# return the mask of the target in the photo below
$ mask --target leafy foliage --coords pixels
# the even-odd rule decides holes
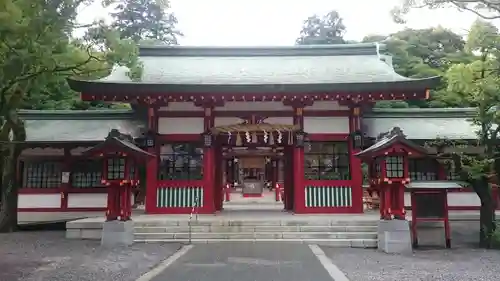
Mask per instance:
[[[471,12],[483,19],[492,20],[500,18],[500,2],[496,0],[421,0],[402,0],[399,6],[393,8],[392,13],[394,20],[399,23],[405,23],[405,16],[410,10],[418,8],[429,8],[433,9],[447,7],[451,7]]]
[[[77,9],[88,2],[81,0],[37,1],[21,0],[0,0],[0,82],[0,231],[12,231],[17,223],[17,193],[15,179],[15,169],[21,149],[19,142],[25,141],[26,134],[23,121],[19,119],[17,112],[19,108],[61,108],[90,107],[79,102],[75,93],[70,90],[66,82],[66,77],[97,78],[107,75],[114,64],[131,68],[130,77],[136,79],[140,78],[142,68],[137,59],[138,50],[134,40],[120,38],[119,33],[109,28],[103,28],[89,40],[74,40],[71,35],[76,25]]]
[[[342,44],[346,43],[343,38],[346,28],[341,17],[337,11],[331,11],[323,16],[313,15],[308,18],[304,21],[302,30],[301,30],[299,38],[298,37],[295,44],[302,45],[327,44]]]
[[[171,45],[178,45],[177,37],[183,35],[180,31],[176,29],[177,19],[174,14],[165,12],[170,6],[168,1],[152,0],[106,0],[104,4],[107,7],[113,6],[116,11],[110,14],[114,20],[110,27],[118,31],[120,38],[125,38],[132,39],[134,42],[141,43],[146,40],[149,43]]]

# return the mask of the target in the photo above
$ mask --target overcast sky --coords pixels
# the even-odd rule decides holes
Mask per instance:
[[[243,46],[262,45],[266,46],[281,45],[293,45],[299,33],[303,20],[313,14],[324,14],[333,9],[338,11],[343,19],[347,28],[346,39],[355,40],[361,40],[365,35],[376,34],[388,34],[402,29],[406,26],[412,28],[423,28],[440,25],[451,29],[460,34],[464,34],[476,17],[471,13],[457,11],[453,9],[428,10],[424,9],[413,11],[408,17],[408,23],[404,25],[399,25],[392,22],[389,12],[400,0],[170,0],[172,9],[179,21],[178,27],[186,35],[180,39],[180,45]],[[96,18],[106,17],[107,12],[97,4],[82,10],[80,14],[80,22],[89,22]]]

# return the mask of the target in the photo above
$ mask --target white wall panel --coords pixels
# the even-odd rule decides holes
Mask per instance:
[[[159,134],[201,134],[204,130],[204,118],[192,118],[194,117],[186,118],[176,118],[162,117],[164,118],[159,118],[158,129]]]
[[[215,117],[214,120],[214,125],[217,126],[224,126],[238,124],[243,123],[241,122],[245,121],[237,117]]]
[[[22,151],[21,156],[64,156],[64,149],[46,148],[27,148]]]
[[[476,193],[472,192],[452,192],[448,193],[448,206],[460,206],[458,207],[467,206],[480,206],[480,200]]]
[[[274,124],[278,124],[293,125],[293,117],[269,117],[264,120],[265,123]]]
[[[336,101],[315,101],[313,105],[311,106],[305,107],[304,111],[309,112],[307,111],[322,110],[347,110],[350,108],[347,106],[340,106],[338,102]]]
[[[169,102],[168,106],[159,108],[159,111],[203,111],[203,109],[204,108],[195,106],[193,102]]]
[[[69,193],[68,196],[68,208],[103,208],[107,206],[107,193]]]
[[[304,119],[304,131],[309,134],[322,133],[349,133],[349,117],[310,117],[306,116]]]
[[[19,194],[18,199],[18,208],[61,208],[61,195],[58,193],[54,194]]]

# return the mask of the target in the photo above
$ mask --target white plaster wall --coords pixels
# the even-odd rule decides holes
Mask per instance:
[[[451,206],[480,206],[480,200],[476,193],[472,192],[452,192],[448,193],[448,205]]]
[[[69,193],[68,196],[68,208],[98,208],[102,207],[103,208],[107,206],[107,193]]]
[[[214,124],[216,127],[219,126],[223,126],[236,124],[243,123],[241,122],[245,121],[237,117],[215,117],[214,120]]]
[[[58,192],[57,194],[19,194],[18,199],[18,208],[61,208],[61,196]]]
[[[80,155],[84,152],[91,148],[92,147],[77,147],[75,148],[70,150],[71,155]]]
[[[197,118],[191,117],[189,118],[159,118],[158,129],[159,134],[201,134],[204,130],[204,118]]]
[[[68,208],[105,208],[107,205],[107,193],[69,193],[68,196]],[[134,204],[134,194],[132,194],[131,199],[131,204]]]
[[[203,111],[203,109],[204,108],[195,106],[193,102],[189,101],[191,102],[170,102],[169,101],[168,106],[159,108],[159,111]]]
[[[20,157],[26,156],[64,156],[64,149],[46,148],[27,148],[22,151]]]
[[[409,192],[405,192],[404,197],[404,206],[407,207],[411,206],[411,193]]]
[[[239,102],[228,102],[226,101],[223,107],[217,107],[216,110],[219,111],[288,111],[292,112],[292,108],[289,106],[285,106],[281,101],[271,102],[255,102],[251,101]]]
[[[319,133],[349,133],[349,117],[310,117],[306,116],[304,119],[304,131],[310,134]]]
[[[280,124],[289,125],[293,125],[293,117],[269,117],[264,120],[265,123],[274,124]]]
[[[315,101],[313,105],[311,106],[305,107],[304,110],[305,112],[309,111],[320,110],[349,110],[349,107],[347,106],[342,106],[336,101]]]

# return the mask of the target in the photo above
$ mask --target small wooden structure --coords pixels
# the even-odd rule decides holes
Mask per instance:
[[[113,220],[127,221],[131,219],[132,207],[132,189],[139,184],[138,162],[155,156],[141,149],[134,144],[132,137],[122,134],[117,129],[112,129],[104,141],[96,146],[84,152],[84,156],[99,157],[104,157],[104,162],[101,182],[107,187],[107,200],[106,221],[115,221]]]
[[[446,248],[450,248],[451,244],[449,220],[448,197],[448,191],[462,189],[463,183],[448,181],[416,181],[405,185],[410,190],[411,194],[412,218],[411,226],[412,236],[412,243],[414,248],[418,247],[418,237],[417,226],[419,222],[444,222],[445,240]]]
[[[427,150],[424,148],[409,141],[398,127],[394,127],[390,132],[380,135],[376,143],[355,155],[360,158],[369,165],[371,170],[370,177],[371,184],[379,194],[380,200],[380,209],[381,219],[389,220],[394,218],[404,220],[405,218],[404,197],[405,185],[410,182],[408,162],[410,157],[423,157],[427,156]]]

